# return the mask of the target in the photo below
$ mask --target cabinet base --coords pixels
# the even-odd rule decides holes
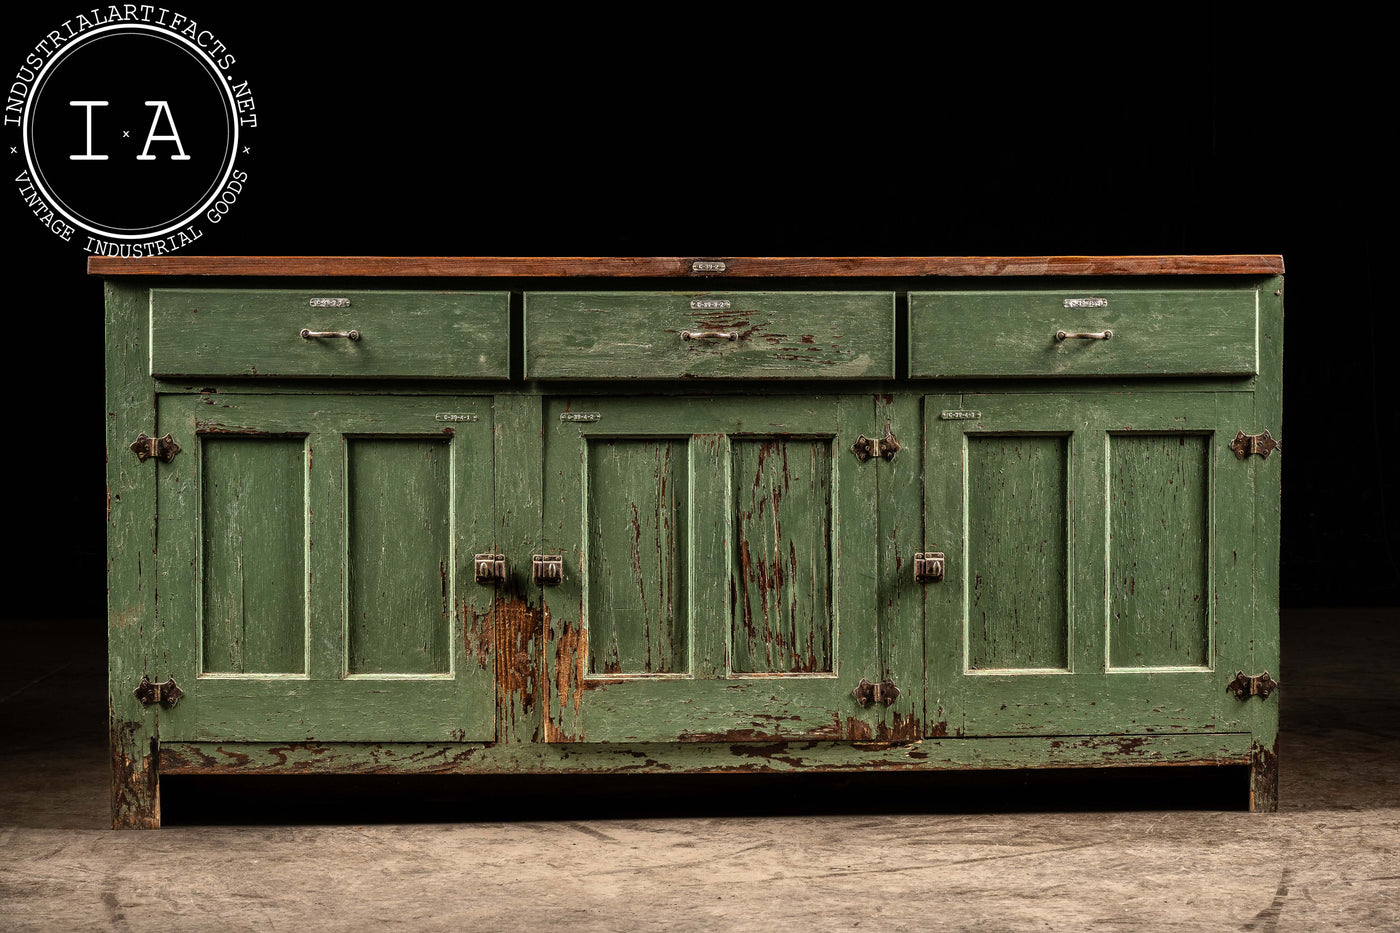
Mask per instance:
[[[158,773],[179,775],[326,774],[463,774],[754,773],[917,770],[939,770],[1216,765],[1248,765],[1251,769],[1250,809],[1257,811],[1277,810],[1277,754],[1254,743],[1249,733],[1132,736],[1016,737],[929,740],[906,744],[811,742],[656,744],[641,745],[595,744],[233,743],[167,743],[160,746]],[[149,776],[150,792],[141,797],[152,805],[137,818],[117,821],[117,829],[159,826],[158,790],[154,773]]]

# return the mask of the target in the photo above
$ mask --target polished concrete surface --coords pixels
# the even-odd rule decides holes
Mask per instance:
[[[1213,768],[999,774],[864,776],[788,781],[715,776],[643,779],[167,779],[163,797],[164,829],[154,832],[109,831],[103,647],[92,622],[0,624],[0,930],[540,930],[1137,930],[1392,930],[1400,922],[1400,610],[1289,611],[1284,618],[1280,813],[1244,813],[1245,772]]]

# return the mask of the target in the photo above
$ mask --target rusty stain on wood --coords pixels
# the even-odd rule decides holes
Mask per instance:
[[[115,828],[159,828],[160,822],[156,740],[151,738],[151,755],[135,757],[141,745],[138,736],[143,728],[143,723],[122,721],[110,715],[110,752],[114,780],[111,787],[113,823]]]
[[[553,681],[546,693],[546,707],[543,718],[546,742],[572,742],[581,739],[580,712],[584,682],[585,650],[582,621],[560,620],[560,626],[554,637]]]
[[[498,735],[514,732],[518,722],[526,719],[533,710],[539,693],[536,678],[536,657],[545,633],[545,615],[543,607],[534,605],[517,592],[497,592],[494,602],[496,636],[497,679],[500,686],[500,704]],[[531,740],[539,740],[536,732]]]

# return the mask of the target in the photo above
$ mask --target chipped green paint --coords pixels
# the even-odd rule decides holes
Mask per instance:
[[[981,382],[895,382],[895,292],[804,291],[731,293],[358,291],[325,319],[359,307],[374,324],[363,341],[281,345],[289,295],[298,311],[316,290],[108,287],[109,644],[114,826],[159,825],[158,773],[423,773],[929,769],[1229,763],[1250,765],[1254,808],[1277,806],[1277,699],[1238,701],[1224,690],[1236,670],[1279,672],[1277,622],[1279,456],[1238,461],[1224,446],[1237,430],[1280,434],[1281,279],[1197,279],[1084,292],[1109,303],[1065,306],[1063,288],[913,292],[905,351],[913,379],[959,373]],[[142,674],[178,680],[187,696],[175,709],[142,708],[130,692]],[[122,455],[136,432],[173,433],[184,450],[169,465]],[[904,447],[893,460],[857,461],[851,444],[890,426]],[[1113,341],[1052,341],[1039,331],[1070,314],[1079,330],[1113,324]],[[944,581],[915,583],[911,555],[928,549],[948,555]],[[894,703],[861,708],[850,691],[861,678],[900,687]],[[521,326],[517,375],[607,381],[493,384],[509,375],[510,330]],[[532,554],[561,555],[564,582],[540,588],[529,574]],[[506,580],[478,585],[472,555],[504,553]],[[742,341],[680,340],[680,329],[734,327]],[[765,379],[789,379],[781,395],[759,390]]]

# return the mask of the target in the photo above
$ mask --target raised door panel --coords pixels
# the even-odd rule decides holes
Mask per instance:
[[[945,578],[927,588],[930,729],[964,735],[1091,734],[1169,731],[1226,731],[1240,727],[1241,710],[1225,689],[1237,670],[1247,666],[1252,598],[1252,464],[1238,461],[1227,445],[1250,412],[1251,397],[1245,393],[993,394],[926,398],[926,544],[947,554]]]
[[[874,404],[868,396],[804,400],[737,398],[558,400],[546,404],[544,547],[564,560],[563,582],[543,589],[548,621],[546,738],[550,741],[600,742],[871,738],[913,721],[923,698],[913,689],[894,706],[860,708],[851,692],[860,679],[881,680],[875,600],[877,462],[860,464],[850,450],[859,433],[873,433]]]
[[[491,411],[489,399],[202,395],[161,397],[158,408],[159,431],[172,433],[184,449],[171,463],[159,465],[158,617],[171,637],[171,670],[187,696],[163,716],[162,734],[170,739],[268,741],[483,741],[495,738],[490,592],[475,583],[472,555],[492,550]]]

